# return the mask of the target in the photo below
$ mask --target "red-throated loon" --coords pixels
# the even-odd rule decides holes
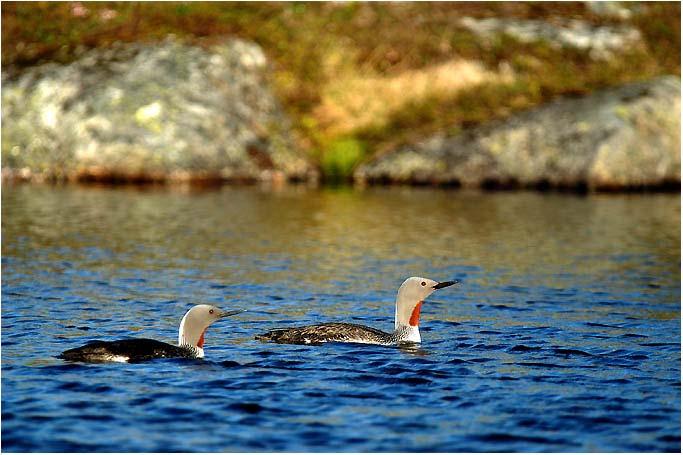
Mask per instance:
[[[458,283],[457,279],[453,281],[437,282],[429,279],[417,277],[412,277],[405,280],[398,290],[395,313],[395,330],[390,333],[362,325],[346,323],[326,323],[286,329],[275,329],[261,335],[255,336],[257,340],[288,344],[317,344],[327,342],[342,342],[389,345],[404,342],[420,343],[421,339],[418,327],[421,307],[425,299],[436,290]]]
[[[158,358],[204,358],[204,352],[203,347],[207,328],[214,322],[221,318],[242,312],[242,310],[225,312],[214,306],[208,305],[196,305],[189,310],[181,320],[179,329],[178,346],[152,339],[136,338],[113,341],[93,341],[81,347],[65,351],[58,357],[70,361],[93,362],[138,362]]]

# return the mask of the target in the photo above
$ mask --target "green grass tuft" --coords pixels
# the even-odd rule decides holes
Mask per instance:
[[[365,145],[357,139],[352,137],[346,137],[334,140],[322,153],[321,164],[321,168],[325,181],[329,183],[340,183],[350,180],[355,166],[365,157]]]

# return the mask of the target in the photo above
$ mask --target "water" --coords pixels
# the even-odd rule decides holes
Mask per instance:
[[[235,188],[215,190],[5,186],[2,193],[2,446],[8,451],[680,451],[680,199],[678,195],[576,195],[524,193],[487,193],[417,189],[334,190]],[[388,330],[393,327],[393,302],[398,285],[411,274],[440,280],[459,278],[463,284],[435,292],[422,308],[422,346],[415,349],[335,344],[316,347],[263,344],[252,337],[272,327],[328,321],[350,321]],[[206,360],[158,360],[142,364],[69,364],[53,356],[93,339],[118,339],[129,335],[175,341],[178,322],[191,303],[212,303],[227,309],[245,308],[250,311],[215,324],[207,333]]]

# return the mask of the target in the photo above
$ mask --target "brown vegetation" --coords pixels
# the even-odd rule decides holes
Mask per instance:
[[[597,89],[666,74],[680,74],[680,3],[633,3],[634,15],[626,22],[640,29],[645,45],[629,49],[610,61],[594,61],[584,52],[572,49],[556,49],[542,42],[522,43],[504,35],[494,40],[482,40],[457,24],[462,17],[501,17],[558,21],[573,18],[601,25],[619,20],[595,16],[582,2],[344,3],[241,3],[191,2],[187,3],[51,2],[26,3],[2,2],[2,48],[3,70],[8,76],[26,66],[48,61],[69,62],[90,48],[108,46],[115,42],[154,41],[171,34],[201,46],[232,36],[250,39],[261,45],[273,63],[273,84],[292,119],[301,145],[317,161],[345,173],[366,156],[435,131],[456,131],[544,103],[555,97],[585,94]]]

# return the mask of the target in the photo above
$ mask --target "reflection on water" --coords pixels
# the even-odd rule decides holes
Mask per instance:
[[[289,450],[417,451],[679,450],[680,441],[680,200],[678,195],[577,195],[526,193],[492,193],[406,188],[338,189],[318,190],[292,186],[278,190],[249,187],[203,191],[157,188],[4,186],[2,196],[2,433],[4,450],[95,450],[164,451]],[[274,326],[345,320],[389,330],[393,327],[393,298],[400,283],[409,275],[462,280],[462,285],[433,294],[423,308],[421,346],[363,347],[335,344],[319,347],[270,345],[255,341],[252,336]],[[53,358],[63,350],[95,338],[135,336],[175,340],[178,322],[190,302],[249,310],[214,326],[207,333],[207,359],[202,362],[163,361],[140,365],[70,365]],[[213,422],[210,432],[200,422]]]
[[[264,272],[248,278],[250,283],[270,283],[273,278],[302,280],[318,289],[321,283],[377,261],[392,261],[402,276],[405,268],[402,261],[420,260],[422,266],[436,270],[456,264],[502,271],[500,281],[514,275],[558,273],[577,267],[586,275],[622,273],[641,268],[643,261],[630,250],[650,254],[649,261],[669,266],[667,273],[679,273],[680,207],[674,195],[600,195],[588,197],[530,193],[473,193],[410,189],[390,189],[318,191],[295,188],[274,192],[249,188],[226,188],[220,191],[189,193],[176,191],[92,188],[61,188],[21,186],[4,190],[3,253],[16,257],[31,255],[38,248],[49,257],[77,248],[86,253],[81,259],[96,269],[160,265],[185,268],[223,260],[215,278],[229,284],[245,278],[240,262],[246,257]],[[376,283],[376,290],[396,282],[395,276],[382,281],[368,274],[366,283]]]

